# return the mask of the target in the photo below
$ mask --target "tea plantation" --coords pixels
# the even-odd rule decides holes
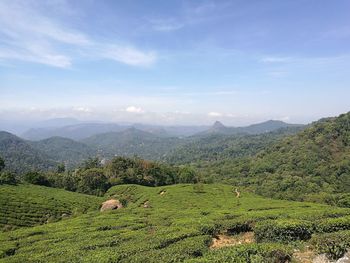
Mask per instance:
[[[149,187],[133,185],[112,186],[102,199],[55,189],[25,185],[13,186],[1,186],[1,216],[10,219],[28,215],[28,225],[33,225],[36,214],[41,215],[41,211],[51,211],[58,214],[84,207],[87,213],[38,226],[22,228],[0,233],[0,262],[6,262],[292,262],[298,262],[298,254],[310,249],[314,255],[325,253],[331,258],[340,258],[350,246],[350,209],[333,207],[319,204],[268,199],[245,192],[240,192],[240,198],[236,197],[235,188],[228,185],[216,184],[206,185],[198,184],[192,185],[180,184],[161,187]],[[117,210],[100,212],[96,204],[112,198],[119,199],[125,207]],[[211,243],[223,236],[232,241],[229,246],[224,245],[212,248]],[[248,233],[252,237],[248,240],[243,239]],[[22,190],[16,191],[16,186]],[[24,210],[27,205],[31,208]]]
[[[102,199],[94,196],[80,194],[58,189],[28,184],[20,184],[16,186],[10,185],[0,185],[0,229],[7,229],[7,230],[19,227],[30,226],[56,221],[62,218],[80,214],[92,210],[97,210]]]

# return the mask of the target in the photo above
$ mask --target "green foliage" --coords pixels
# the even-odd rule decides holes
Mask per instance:
[[[29,222],[21,211],[34,216],[34,211],[50,211],[50,215],[64,206],[67,210],[63,210],[57,213],[57,218],[80,206],[78,202],[82,203],[81,207],[87,207],[90,213],[39,226],[0,233],[0,253],[5,256],[1,261],[8,262],[60,262],[68,259],[72,262],[212,262],[280,262],[292,256],[291,251],[299,244],[269,243],[247,244],[219,249],[208,249],[214,235],[230,229],[232,236],[239,232],[251,231],[260,222],[285,220],[289,222],[293,220],[312,223],[319,219],[350,216],[350,210],[317,204],[268,199],[241,190],[240,207],[236,206],[236,197],[232,190],[232,186],[216,184],[202,184],[204,193],[197,193],[192,184],[179,184],[170,186],[150,187],[135,185],[120,185],[110,188],[103,198],[94,197],[55,189],[31,185],[26,185],[27,190],[22,189],[23,185],[11,186],[12,191],[20,187],[14,194],[10,195],[8,190],[0,189],[4,196],[9,196],[19,202],[12,203],[7,199],[5,203],[9,207],[1,218],[15,218],[20,222]],[[98,211],[98,204],[110,198],[125,200],[126,208],[102,213]],[[147,200],[151,205],[150,209],[142,207]],[[6,207],[2,202],[0,207]],[[0,202],[4,199],[0,195]],[[21,209],[17,208],[20,203]]]
[[[193,164],[200,174],[202,178],[229,183],[235,185],[247,187],[256,193],[265,196],[282,199],[292,199],[290,200],[321,202],[334,205],[349,206],[350,178],[350,112],[335,118],[329,118],[314,123],[297,134],[285,137],[281,136],[279,140],[272,143],[263,145],[259,152],[252,156],[242,156],[238,158],[219,158],[208,161],[199,161]]]
[[[0,185],[3,184],[10,184],[15,185],[17,183],[17,179],[14,173],[12,173],[8,171],[3,171],[5,172],[0,172]]]
[[[23,174],[29,171],[40,170],[46,170],[55,169],[57,162],[53,161],[45,154],[35,148],[28,142],[12,134],[5,132],[0,131],[0,150],[1,156],[4,161],[6,166],[5,169],[9,171],[13,172],[17,174]]]
[[[0,185],[0,229],[8,229],[27,226],[31,226],[61,219],[64,216],[75,215],[86,212],[90,210],[96,210],[102,201],[100,198],[51,188],[40,186],[25,184],[19,184],[15,186],[11,185]]]
[[[107,178],[104,174],[103,170],[99,168],[93,168],[85,170],[81,173],[79,173],[79,181],[77,189],[77,191],[83,193],[88,194],[99,195],[103,195],[107,190],[110,186],[108,183],[108,179]]]
[[[5,164],[4,160],[0,157],[0,172],[5,168]]]
[[[310,239],[313,231],[313,226],[311,222],[303,220],[294,220],[296,219],[291,220],[271,220],[260,222],[254,227],[254,231],[257,242],[269,242],[273,241],[280,242],[286,242],[298,240],[306,240]]]
[[[350,247],[350,231],[348,230],[346,231],[342,231],[331,233],[322,234],[313,236],[311,243],[319,253],[326,253],[329,257],[333,259],[337,259],[343,256],[345,253]]]
[[[229,247],[217,250],[214,250],[207,254],[204,258],[200,258],[193,260],[187,262],[215,262],[220,263],[224,262],[251,263],[271,263],[290,262],[292,255],[292,248],[285,245],[271,243],[269,244],[249,244],[241,245],[234,247]]]
[[[23,179],[24,179],[25,182],[38,185],[49,186],[49,182],[46,177],[43,173],[35,172],[29,172],[25,174]]]
[[[342,230],[350,230],[350,217],[348,216],[349,217],[330,218],[324,219],[316,223],[316,228],[318,232],[326,232],[324,233],[334,232]]]

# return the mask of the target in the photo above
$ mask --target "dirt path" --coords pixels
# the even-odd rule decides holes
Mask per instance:
[[[213,238],[212,243],[210,247],[211,249],[215,249],[228,246],[234,246],[242,244],[247,244],[255,242],[254,236],[254,232],[245,232],[238,235],[234,235],[220,234]]]

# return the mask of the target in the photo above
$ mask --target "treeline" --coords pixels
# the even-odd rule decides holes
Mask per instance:
[[[19,182],[27,182],[33,184],[42,185],[50,187],[61,188],[68,190],[87,194],[102,195],[112,186],[120,184],[137,184],[149,186],[157,186],[174,184],[179,183],[194,183],[198,181],[198,177],[194,170],[188,166],[172,166],[161,163],[144,160],[136,157],[132,158],[120,157],[116,157],[102,165],[98,158],[91,158],[87,160],[78,168],[74,170],[66,170],[63,164],[58,166],[57,171],[53,172],[45,172],[35,171],[29,172],[21,176],[15,174],[7,171],[2,171],[0,175],[0,184],[15,184]],[[0,172],[5,166],[4,161],[0,158]]]

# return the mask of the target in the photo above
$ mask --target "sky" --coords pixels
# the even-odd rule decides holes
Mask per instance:
[[[0,0],[0,120],[39,120],[62,117],[73,117],[83,120],[143,122],[157,124],[186,125],[209,124],[219,120],[228,125],[237,126],[273,119],[296,123],[307,123],[323,117],[333,116],[350,111],[350,0],[327,1],[311,0],[271,0],[191,1],[137,0],[120,1],[88,0],[73,1],[57,0]]]

